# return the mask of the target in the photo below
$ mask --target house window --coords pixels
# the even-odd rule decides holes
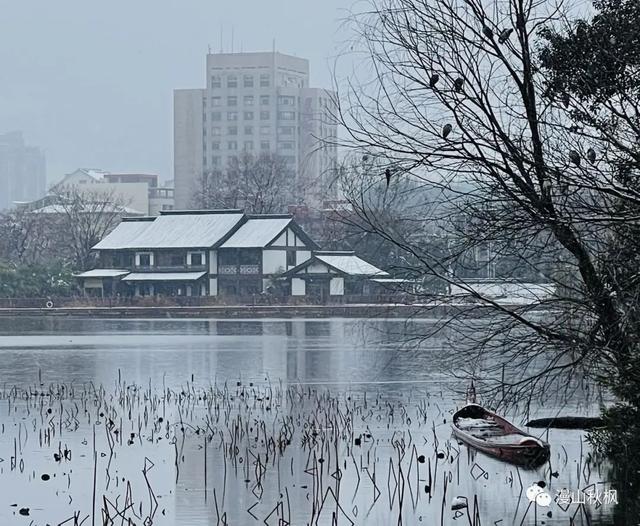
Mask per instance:
[[[138,256],[138,266],[141,267],[150,267],[151,265],[151,258],[152,254],[150,253],[139,253]]]
[[[260,98],[260,104],[264,106],[270,104],[270,96],[268,95],[261,95]]]
[[[254,118],[254,112],[252,111],[245,111],[244,114],[244,120],[253,120]]]
[[[261,141],[261,150],[265,151],[270,150],[270,142],[268,141]]]
[[[227,116],[227,120],[230,121],[237,121],[238,117],[238,116],[237,112],[233,111],[232,112],[228,112]]]
[[[270,118],[270,112],[268,111],[261,111],[260,114],[260,119],[263,120],[269,120]]]
[[[201,266],[204,264],[203,260],[204,262],[203,254],[201,253],[191,253],[191,261],[190,265],[193,266]]]
[[[220,121],[222,117],[220,116],[222,115],[221,112],[217,111],[213,112],[212,111],[211,117],[212,121]]]
[[[291,250],[290,250],[286,252],[286,263],[288,267],[294,267],[296,264],[296,252]]]
[[[213,142],[211,145],[211,149],[215,151],[216,150],[220,150],[220,143],[218,142]]]
[[[238,83],[237,76],[235,75],[229,75],[227,78],[227,87],[230,88],[236,88],[238,87]]]
[[[280,150],[293,150],[294,148],[294,143],[289,141],[285,142],[280,142],[278,146]]]
[[[244,146],[244,150],[247,151],[252,151],[253,149],[253,142],[251,141],[245,141]]]
[[[220,136],[221,134],[221,128],[219,127],[212,127],[211,130],[211,134],[214,136]]]
[[[212,157],[212,166],[216,167],[220,166],[221,162],[221,158],[219,156],[216,156]]]
[[[278,101],[280,105],[286,105],[293,106],[295,102],[295,97],[291,96],[280,96]]]
[[[271,128],[268,126],[261,126],[260,129],[260,134],[263,135],[269,135],[271,131]]]
[[[244,130],[245,135],[253,135],[253,127],[251,126],[246,126],[245,125]]]
[[[244,105],[247,106],[253,106],[254,104],[254,96],[250,95],[246,96],[244,96]]]
[[[237,106],[237,96],[231,96],[227,97],[227,105],[230,106]]]
[[[237,150],[237,142],[235,141],[229,141],[228,144],[228,150],[234,151]]]
[[[261,74],[260,77],[260,87],[269,87],[270,85],[270,75],[268,74]]]
[[[295,120],[295,112],[291,111],[282,111],[278,113],[278,118],[282,120]]]
[[[211,100],[211,104],[213,107],[217,107],[221,106],[221,97],[212,97]]]
[[[293,135],[294,131],[294,128],[290,126],[285,126],[287,127],[279,127],[278,130],[281,135]]]
[[[249,88],[254,87],[254,79],[252,75],[244,75],[243,80],[243,85],[245,88]]]
[[[228,127],[228,135],[232,136],[236,136],[238,134],[238,130],[237,126],[232,126]]]
[[[221,88],[221,77],[216,75],[215,75],[211,77],[211,88]]]

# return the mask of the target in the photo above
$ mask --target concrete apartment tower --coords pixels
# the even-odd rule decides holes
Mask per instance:
[[[320,207],[323,201],[337,199],[337,190],[333,180],[336,171],[337,147],[323,145],[322,140],[336,136],[336,127],[331,118],[334,93],[326,90],[309,87],[309,60],[273,52],[223,53],[207,55],[207,87],[203,89],[183,89],[174,91],[174,168],[176,209],[189,208],[198,182],[204,173],[225,170],[231,157],[247,151],[257,156],[262,152],[271,152],[283,157],[298,180],[291,183],[306,189],[299,199],[311,207]]]
[[[46,195],[46,169],[45,156],[39,148],[26,146],[21,132],[12,132],[0,135],[0,211],[11,207],[14,202],[32,201]]]

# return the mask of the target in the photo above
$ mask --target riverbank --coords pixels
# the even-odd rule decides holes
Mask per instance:
[[[33,316],[44,316],[49,317],[64,316],[94,318],[214,318],[231,319],[254,318],[332,318],[336,317],[347,318],[436,318],[451,317],[464,312],[468,316],[480,318],[489,314],[491,307],[468,304],[347,304],[340,305],[248,305],[226,306],[222,305],[208,306],[134,306],[88,307],[18,308],[0,308],[0,317]]]

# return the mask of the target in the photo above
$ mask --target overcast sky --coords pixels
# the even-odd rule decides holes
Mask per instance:
[[[220,49],[220,28],[223,27],[225,51],[230,51],[232,26],[235,34],[235,50],[256,51],[270,51],[274,37],[279,51],[307,58],[311,61],[312,87],[330,87],[332,58],[345,39],[340,27],[352,0],[112,0],[100,2],[89,0],[0,0],[0,132],[22,130],[28,143],[42,148],[46,153],[50,183],[79,167],[90,167],[116,171],[142,171],[159,173],[162,179],[172,178],[172,91],[176,88],[205,87],[205,56],[209,44],[215,52]]]

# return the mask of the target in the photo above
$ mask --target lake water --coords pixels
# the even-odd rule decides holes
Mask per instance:
[[[451,438],[450,415],[463,401],[464,386],[449,373],[444,359],[451,343],[444,334],[410,345],[402,345],[405,333],[427,333],[434,325],[429,320],[413,321],[410,327],[398,320],[91,320],[47,317],[43,318],[0,318],[0,370],[3,384],[0,400],[0,524],[103,524],[106,516],[120,525],[123,515],[137,524],[178,525],[316,524],[320,525],[461,524],[616,524],[614,502],[566,503],[563,498],[541,507],[527,499],[526,488],[541,480],[553,500],[563,488],[579,500],[581,488],[612,501],[606,467],[589,463],[589,449],[582,432],[553,430],[540,436],[551,444],[551,462],[532,472],[471,452]],[[532,410],[531,417],[565,414],[593,414],[598,408],[578,399],[569,404],[552,401]],[[469,505],[455,512],[450,505],[458,496]],[[521,424],[526,416],[513,414],[514,423]]]

